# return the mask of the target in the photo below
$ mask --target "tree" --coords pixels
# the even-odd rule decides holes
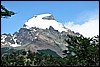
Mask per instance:
[[[99,41],[91,39],[92,38],[86,38],[82,36],[78,37],[74,36],[69,36],[71,35],[67,36],[70,38],[65,40],[69,45],[67,46],[65,46],[69,49],[67,50],[62,51],[65,53],[63,54],[67,56],[65,57],[67,60],[67,65],[80,66],[98,66],[99,64]],[[74,53],[74,55],[71,54]],[[92,40],[92,44],[91,42]]]
[[[11,17],[11,15],[15,15],[16,14],[12,11],[7,10],[2,4],[1,7],[1,18]]]

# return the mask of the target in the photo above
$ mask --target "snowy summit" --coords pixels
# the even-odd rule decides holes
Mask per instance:
[[[53,15],[51,14],[42,14],[34,16],[32,18],[28,20],[29,21],[24,24],[27,26],[26,28],[36,27],[44,29],[49,28],[51,26],[56,30],[58,30],[60,32],[64,31],[68,31],[70,29],[64,28],[66,27],[62,24],[56,21]]]

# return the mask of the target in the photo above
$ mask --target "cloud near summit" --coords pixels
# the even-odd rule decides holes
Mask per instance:
[[[92,15],[93,16],[92,18],[88,18],[90,20],[86,21],[83,23],[82,24],[75,24],[75,22],[68,22],[64,24],[66,28],[66,27],[72,30],[72,31],[78,32],[84,36],[86,37],[93,37],[93,36],[99,35],[99,16],[98,16],[99,14],[97,14],[97,16],[94,17],[94,15]],[[93,17],[94,17],[94,18]],[[83,20],[84,20],[84,19]]]

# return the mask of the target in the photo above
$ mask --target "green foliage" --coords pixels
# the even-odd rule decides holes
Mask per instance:
[[[65,53],[63,54],[67,56],[64,58],[66,58],[68,62],[67,65],[78,66],[98,66],[99,64],[99,41],[95,40],[94,40],[91,38],[86,38],[82,36],[78,37],[74,36],[70,36],[69,34],[69,38],[71,39],[65,40],[69,45],[70,46],[65,46],[69,49],[67,50],[62,51]],[[71,54],[74,53],[74,55]],[[92,43],[90,42],[93,41]]]
[[[68,50],[64,50],[63,52],[65,56],[66,57],[62,58],[61,57],[48,54],[41,53],[37,52],[38,53],[32,52],[30,50],[26,52],[27,51],[22,51],[21,53],[17,52],[13,52],[6,54],[7,53],[1,54],[1,66],[99,66],[99,40],[98,40],[91,38],[86,38],[82,36],[78,37],[74,36],[67,36],[69,37],[68,41],[67,39],[65,40],[68,44],[68,46],[65,46],[69,49]]]
[[[7,10],[2,4],[1,7],[1,18],[12,17],[10,16],[16,14],[12,11]]]
[[[50,54],[55,56],[59,56],[57,53],[49,49],[44,49],[40,50],[36,50],[40,53]]]
[[[9,54],[2,54],[1,57],[1,66],[62,66],[66,65],[66,59],[62,58],[58,56],[54,56],[49,54],[37,53],[31,52],[30,50],[26,52],[25,51],[21,52],[23,53],[21,54],[14,52],[13,52]]]

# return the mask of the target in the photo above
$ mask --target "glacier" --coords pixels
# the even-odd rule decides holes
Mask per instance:
[[[49,28],[51,26],[56,30],[60,31],[58,32],[66,31],[66,32],[71,29],[65,28],[65,27],[62,23],[58,22],[55,20],[54,19],[54,18],[52,14],[39,14],[41,15],[34,16],[25,23],[27,29],[31,28],[32,27],[36,27],[44,29]],[[44,20],[44,18],[45,18],[45,19]]]

